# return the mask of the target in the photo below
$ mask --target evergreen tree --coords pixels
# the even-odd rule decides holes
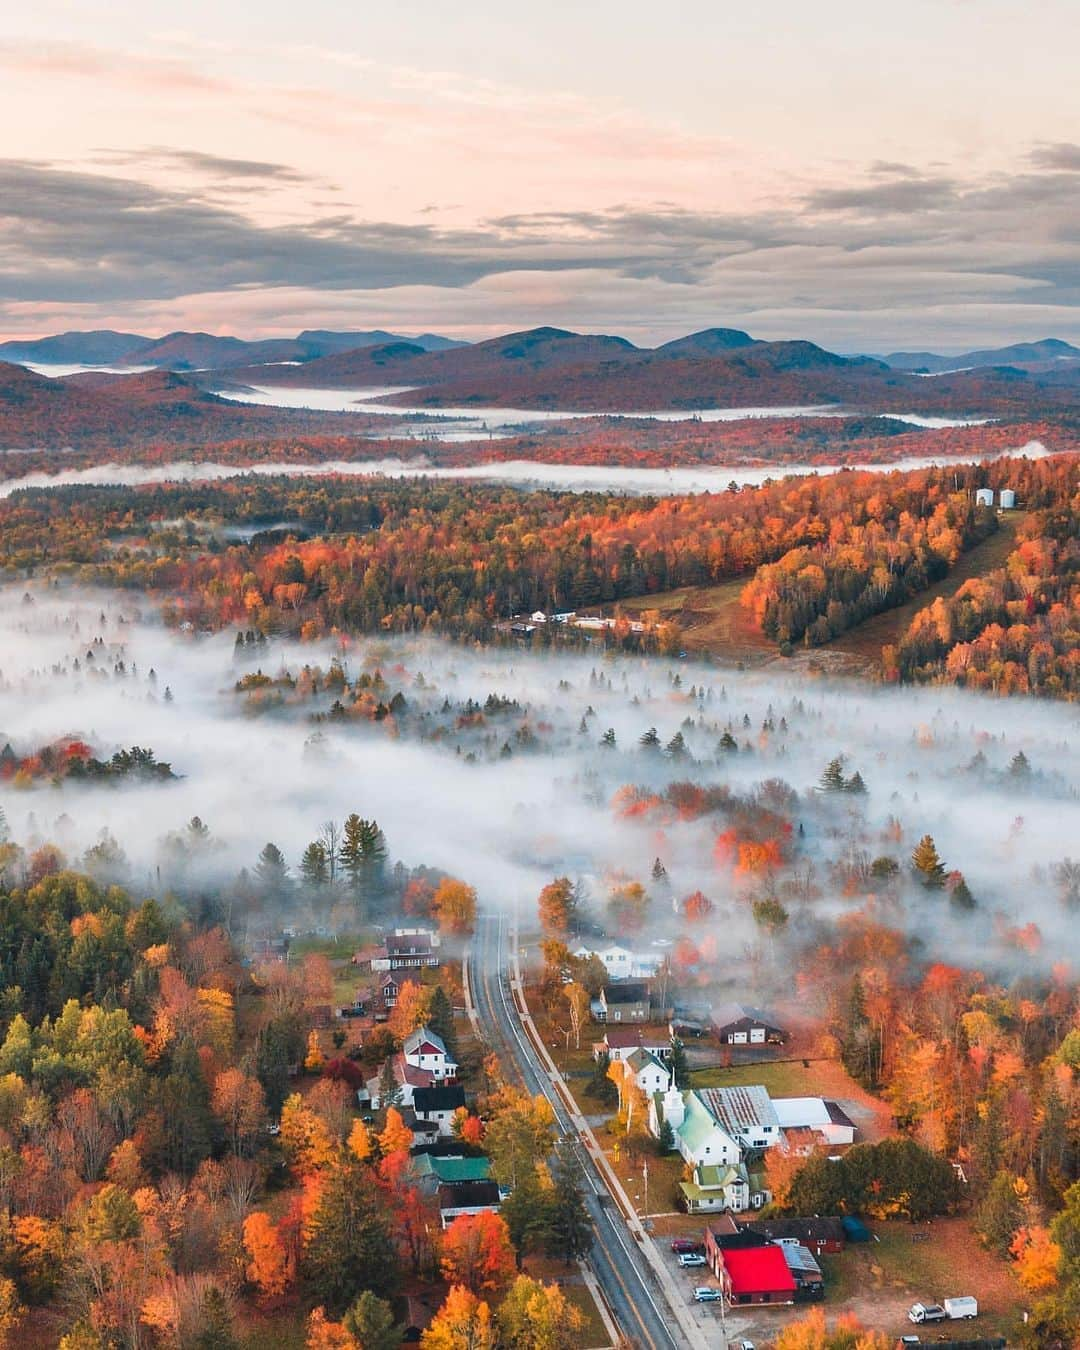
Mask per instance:
[[[215,1284],[206,1291],[201,1303],[201,1327],[193,1342],[193,1350],[239,1350],[239,1344],[233,1332],[233,1320],[224,1292]]]
[[[673,1151],[676,1147],[674,1133],[669,1121],[665,1118],[661,1121],[659,1133],[657,1137],[657,1149],[660,1154],[665,1155]]]
[[[660,740],[657,731],[655,727],[650,727],[639,739],[639,745],[644,749],[652,751],[660,749]]]
[[[304,1042],[302,1029],[297,1018],[292,1013],[282,1013],[269,1021],[260,1034],[256,1047],[255,1072],[264,1092],[268,1110],[274,1118],[278,1117],[289,1090],[289,1069],[300,1060]]]
[[[275,844],[268,842],[261,851],[254,872],[255,881],[258,888],[265,896],[276,899],[283,898],[288,886],[288,868],[283,855]]]
[[[608,728],[603,734],[599,743],[602,748],[608,749],[612,749],[616,747],[616,734],[613,728]]]
[[[841,757],[836,757],[829,762],[822,775],[820,782],[820,787],[822,791],[831,793],[844,791],[846,786],[843,770],[843,761]]]
[[[572,1154],[566,1148],[559,1148],[552,1171],[553,1187],[550,1204],[547,1248],[550,1255],[562,1254],[567,1265],[573,1260],[585,1256],[592,1246],[593,1238],[592,1226],[584,1201],[584,1186],[580,1167]]]
[[[738,751],[738,745],[736,740],[729,730],[725,730],[719,742],[719,748],[722,753],[733,753]]]
[[[1024,753],[1021,749],[1014,756],[1010,762],[1008,769],[1008,774],[1012,779],[1026,780],[1031,777],[1031,765]]]
[[[922,838],[912,854],[911,861],[919,880],[927,889],[940,889],[945,885],[946,869],[941,860],[931,835],[926,834]]]
[[[160,1088],[160,1106],[162,1121],[163,1160],[166,1168],[187,1177],[191,1176],[200,1162],[209,1157],[212,1149],[214,1121],[210,1091],[194,1041],[189,1037],[184,1038],[173,1051],[171,1069]]]
[[[1021,1203],[1016,1190],[1016,1178],[1008,1171],[1002,1170],[995,1175],[982,1201],[975,1212],[973,1222],[976,1231],[986,1247],[1003,1257],[1007,1256],[1014,1233],[1020,1225],[1023,1215]]]
[[[677,1037],[673,1037],[671,1041],[671,1053],[667,1064],[674,1076],[675,1086],[681,1090],[687,1090],[690,1086],[690,1072],[685,1047],[682,1041]]]
[[[393,1314],[390,1304],[367,1289],[354,1303],[343,1319],[344,1326],[355,1338],[362,1350],[397,1350],[403,1339],[403,1331],[395,1326]]]
[[[440,984],[433,991],[427,1023],[431,1030],[440,1036],[446,1046],[451,1058],[456,1059],[456,1039],[452,1006],[444,988]]]
[[[552,1209],[548,1193],[541,1188],[535,1167],[524,1167],[518,1171],[516,1182],[509,1195],[501,1204],[499,1213],[506,1223],[515,1251],[517,1266],[520,1271],[525,1255],[548,1244]]]
[[[857,771],[844,782],[844,791],[854,795],[865,795],[867,791],[865,783],[860,773]]]
[[[880,1057],[879,1044],[873,1033],[866,1011],[865,995],[861,980],[856,976],[852,981],[841,1038],[841,1059],[848,1072],[866,1087],[875,1086],[880,1069]]]
[[[962,874],[950,890],[949,898],[953,906],[962,910],[973,910],[976,906],[976,900]]]
[[[317,1205],[311,1217],[308,1238],[302,1258],[303,1273],[313,1298],[333,1316],[341,1316],[366,1289],[382,1297],[394,1292],[397,1280],[398,1258],[387,1215],[368,1170],[360,1164],[345,1162],[324,1172]]]
[[[320,889],[329,883],[329,865],[325,845],[319,840],[314,840],[306,848],[300,861],[300,871],[306,885],[313,889]]]
[[[384,836],[376,821],[363,818],[353,812],[344,821],[339,859],[349,886],[355,898],[362,918],[367,918],[373,903],[382,891],[387,852]]]
[[[380,1072],[378,1089],[380,1108],[384,1110],[400,1103],[402,1096],[402,1088],[395,1075],[393,1057],[388,1057],[384,1062]]]

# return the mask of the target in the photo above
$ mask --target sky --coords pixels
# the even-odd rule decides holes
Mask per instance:
[[[760,338],[807,337],[839,350],[954,349],[1051,336],[1080,341],[1080,102],[1074,94],[1080,11],[1072,0],[920,0],[888,7],[838,0],[734,6],[703,0],[550,1],[525,11],[495,0],[413,0],[408,6],[265,0],[257,7],[106,0],[94,6],[39,0],[6,13],[0,31],[0,337],[107,326],[154,334],[184,327],[271,337],[310,327],[430,330],[473,339],[542,323],[621,334],[646,345],[711,325],[743,327]]]

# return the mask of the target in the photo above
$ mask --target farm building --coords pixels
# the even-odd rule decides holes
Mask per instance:
[[[713,1008],[710,1015],[713,1030],[723,1044],[744,1045],[784,1044],[786,1033],[778,1024],[776,1018],[768,1012],[729,1001]]]

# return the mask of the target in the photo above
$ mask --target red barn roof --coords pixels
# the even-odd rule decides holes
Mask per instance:
[[[740,1294],[751,1295],[766,1293],[794,1293],[796,1285],[780,1246],[769,1244],[761,1247],[742,1249],[723,1249],[722,1257],[730,1282],[731,1295],[737,1298]]]

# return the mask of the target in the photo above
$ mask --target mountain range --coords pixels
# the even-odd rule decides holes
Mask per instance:
[[[581,334],[545,326],[454,349],[430,352],[409,341],[375,345],[314,359],[303,366],[234,367],[228,380],[272,387],[369,389],[398,385],[405,391],[382,397],[387,405],[428,408],[507,407],[607,413],[640,413],[713,408],[838,404],[869,411],[950,411],[977,416],[1029,405],[1036,394],[1050,406],[1072,398],[1072,391],[1049,393],[1042,386],[1051,381],[1017,368],[992,368],[979,373],[953,372],[931,381],[872,357],[838,355],[808,341],[760,341],[739,330],[711,328],[650,349],[636,347],[622,337]]]
[[[293,338],[254,340],[196,332],[174,332],[158,338],[109,330],[73,331],[29,341],[12,340],[0,344],[0,361],[19,363],[130,367],[151,367],[174,370],[207,370],[281,362],[301,363],[358,348],[404,342],[426,351],[441,351],[466,344],[431,333],[408,339],[382,330],[346,332],[307,329]]]
[[[928,352],[894,352],[882,358],[890,367],[922,374],[935,374],[993,367],[1009,367],[1034,371],[1048,370],[1059,363],[1080,361],[1080,349],[1060,339],[1046,339],[1034,342],[1014,344],[997,348],[976,350],[952,356],[943,356]]]

